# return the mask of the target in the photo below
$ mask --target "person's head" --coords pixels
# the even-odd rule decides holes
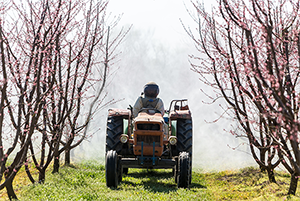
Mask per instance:
[[[159,89],[158,85],[154,82],[148,82],[144,87],[144,95],[149,98],[155,98],[157,97],[159,93]]]

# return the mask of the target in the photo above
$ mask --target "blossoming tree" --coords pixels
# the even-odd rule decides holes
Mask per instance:
[[[299,114],[299,94],[300,57],[299,0],[280,1],[264,0],[241,0],[237,1],[219,0],[217,8],[213,9],[211,13],[207,12],[202,4],[198,2],[192,2],[198,16],[194,18],[198,26],[197,33],[186,27],[186,31],[194,41],[202,56],[193,56],[192,66],[194,71],[200,75],[200,79],[205,83],[216,89],[216,99],[221,97],[226,101],[227,107],[226,111],[231,112],[233,119],[237,120],[244,134],[234,133],[235,135],[247,137],[252,155],[261,168],[268,171],[270,181],[275,182],[273,171],[276,166],[281,162],[291,174],[291,181],[289,194],[295,194],[298,178],[300,174],[300,165],[299,134],[300,129]]]

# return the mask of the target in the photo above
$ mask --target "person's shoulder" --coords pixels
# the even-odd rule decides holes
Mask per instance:
[[[140,96],[136,99],[136,103],[141,102],[142,101],[142,97]]]
[[[162,99],[161,99],[157,97],[156,100],[157,98],[158,103],[164,104],[163,103]]]
[[[143,100],[143,96],[142,95],[138,97],[137,101],[142,101]]]

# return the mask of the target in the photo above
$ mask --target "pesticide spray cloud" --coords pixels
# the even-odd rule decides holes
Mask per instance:
[[[124,109],[133,104],[142,91],[144,84],[150,81],[155,81],[160,87],[160,92],[159,96],[164,102],[166,110],[169,106],[171,100],[188,98],[192,114],[193,122],[193,164],[194,168],[199,168],[205,171],[231,169],[239,168],[255,164],[247,149],[247,145],[238,146],[246,140],[237,139],[224,130],[230,131],[232,122],[222,119],[214,123],[205,123],[213,121],[218,118],[222,111],[217,102],[209,105],[202,103],[207,99],[200,89],[201,88],[208,93],[212,93],[211,88],[202,84],[198,79],[198,74],[190,70],[190,65],[188,55],[192,54],[199,55],[192,41],[185,32],[179,19],[181,19],[184,24],[193,28],[197,26],[193,21],[186,10],[186,6],[193,10],[190,4],[185,6],[183,2],[168,0],[161,1],[149,0],[145,1],[133,0],[122,1],[120,0],[111,0],[109,4],[110,11],[114,14],[124,14],[118,26],[128,27],[132,24],[132,28],[123,42],[120,47],[122,53],[119,57],[119,62],[116,63],[120,68],[115,72],[113,80],[109,85],[107,89],[108,93],[108,100],[114,99],[115,100],[124,99],[109,107]],[[99,112],[92,122],[91,131],[96,133],[91,139],[83,144],[73,152],[72,157],[78,160],[85,159],[95,159],[104,162],[106,122],[108,107]],[[230,148],[239,146],[238,151]]]

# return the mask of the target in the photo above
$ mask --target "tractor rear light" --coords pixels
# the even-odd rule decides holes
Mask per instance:
[[[169,142],[171,145],[175,145],[177,142],[177,137],[175,136],[170,136],[169,138]]]
[[[120,137],[121,144],[122,143],[127,143],[128,139],[129,139],[128,135],[124,134],[123,133]]]

